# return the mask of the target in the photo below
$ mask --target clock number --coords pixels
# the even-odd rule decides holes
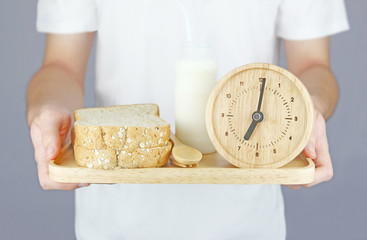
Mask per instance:
[[[273,153],[276,154],[276,149],[273,149]]]
[[[227,99],[228,98],[231,98],[231,94],[226,94]]]
[[[294,97],[291,97],[291,102],[294,102]]]
[[[241,146],[238,146],[238,152],[241,148]]]
[[[221,116],[224,117],[224,113],[221,113]]]
[[[291,137],[290,135],[289,140],[292,140],[292,136]]]
[[[225,132],[225,136],[228,136],[228,132]]]
[[[278,83],[279,88],[282,86],[280,85],[282,84]]]
[[[244,84],[244,82],[242,80],[240,83],[240,86],[243,86]]]
[[[294,118],[295,121],[298,121],[298,117],[296,115]]]

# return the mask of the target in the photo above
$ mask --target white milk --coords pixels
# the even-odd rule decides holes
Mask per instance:
[[[182,142],[199,150],[204,154],[210,153],[215,151],[207,133],[205,117],[207,101],[212,89],[216,85],[217,67],[217,63],[214,58],[212,51],[208,44],[200,43],[189,43],[184,45],[182,54],[175,67],[176,72],[175,93],[175,134]]]

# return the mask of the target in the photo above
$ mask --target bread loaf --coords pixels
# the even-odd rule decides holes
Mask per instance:
[[[153,104],[138,104],[134,105],[129,105],[115,106],[103,108],[91,108],[79,109],[74,112],[75,119],[73,137],[74,155],[77,163],[83,167],[102,169],[127,168],[154,167],[159,167],[164,165],[168,160],[172,146],[169,140],[170,132],[170,125],[159,117],[159,110],[157,105]]]
[[[159,109],[157,105],[153,104],[138,104],[134,105],[126,105],[101,108],[89,108],[79,109],[74,112],[75,121],[74,126],[75,135],[74,144],[89,149],[104,149],[142,148],[146,148],[164,146],[168,144],[170,133],[170,124],[159,117]]]

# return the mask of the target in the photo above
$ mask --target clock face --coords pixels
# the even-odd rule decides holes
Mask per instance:
[[[225,76],[214,88],[208,102],[207,119],[208,132],[211,139],[218,152],[231,163],[239,167],[280,167],[295,158],[304,148],[310,136],[313,122],[313,106],[308,92],[299,80],[289,72],[279,67],[268,64],[251,64],[237,68]]]

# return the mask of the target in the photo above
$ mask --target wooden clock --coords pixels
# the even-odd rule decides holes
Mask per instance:
[[[208,101],[206,116],[206,123],[209,136],[218,153],[235,166],[243,168],[278,168],[288,163],[299,155],[306,145],[312,132],[314,117],[314,109],[310,95],[300,80],[288,71],[275,65],[260,63],[255,63],[239,67],[226,74],[217,84],[212,91]]]

